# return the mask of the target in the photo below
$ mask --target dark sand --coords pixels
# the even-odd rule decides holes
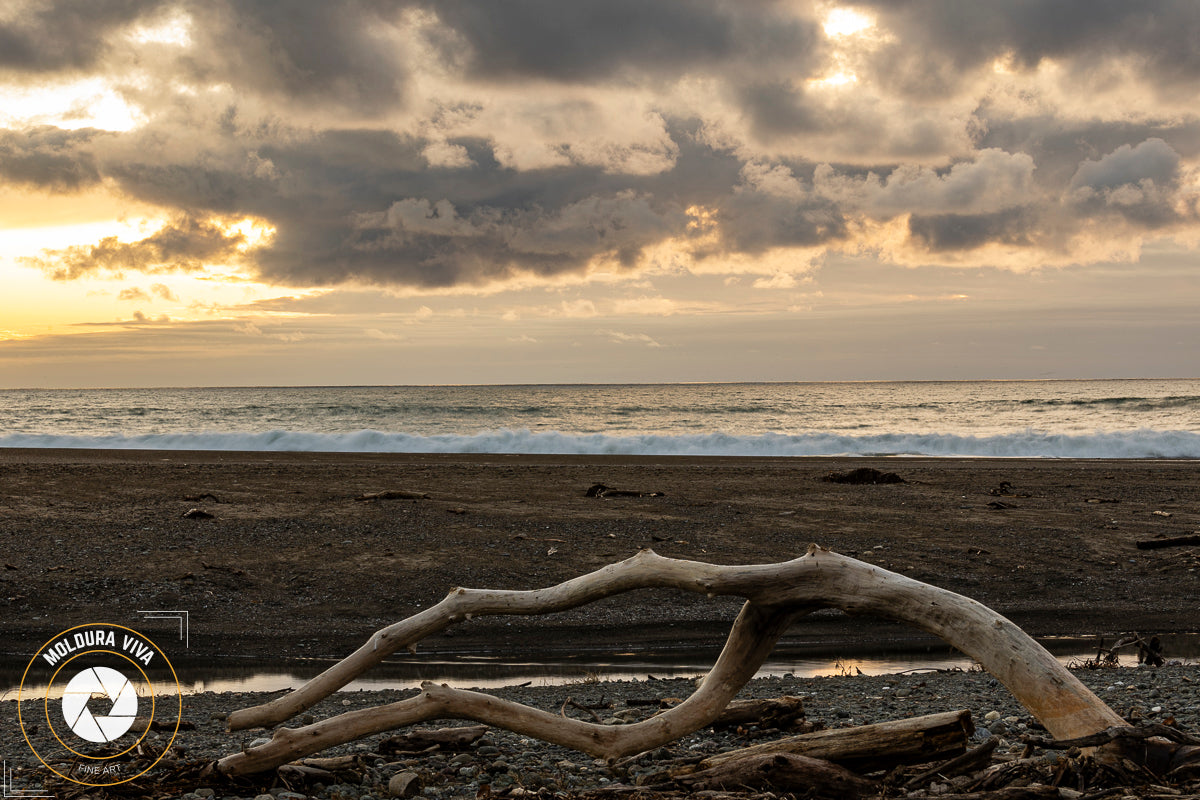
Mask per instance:
[[[187,610],[190,622],[189,656],[342,656],[378,628],[436,603],[450,587],[535,588],[557,583],[651,547],[663,555],[730,564],[784,561],[803,553],[811,541],[978,599],[1038,636],[1200,631],[1200,547],[1136,550],[1135,541],[1194,533],[1200,526],[1200,463],[1194,461],[671,458],[665,457],[422,455],[0,450],[0,653],[26,657],[60,630],[96,620],[121,624],[170,639],[177,622],[144,620],[138,610]],[[635,642],[710,643],[721,639],[740,602],[665,591],[640,591],[548,618],[475,619],[429,641],[422,652],[487,649],[510,655],[536,650],[625,647]],[[790,636],[814,641],[906,637],[917,632],[886,623],[822,611],[796,624]],[[897,472],[905,484],[845,485],[821,481],[822,476],[861,467]],[[583,496],[597,482],[614,487],[664,493],[663,497],[594,499]],[[387,489],[428,493],[429,499],[357,501],[356,496]],[[209,520],[183,517],[193,507],[214,515]]]

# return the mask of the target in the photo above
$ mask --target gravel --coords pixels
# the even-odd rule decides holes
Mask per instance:
[[[380,744],[392,734],[376,735],[324,751],[318,755],[360,754],[359,767],[351,772],[337,772],[334,780],[284,781],[268,774],[241,786],[196,777],[183,799],[220,798],[359,800],[397,796],[453,798],[520,787],[524,790],[576,793],[618,782],[634,783],[663,769],[664,761],[722,752],[781,734],[777,732],[752,728],[717,732],[707,728],[645,754],[615,770],[587,755],[495,728],[463,750],[389,756]],[[793,695],[804,698],[807,719],[829,728],[854,726],[964,708],[970,710],[976,726],[975,741],[998,737],[997,756],[1013,758],[1024,748],[1018,738],[1023,732],[1045,732],[1001,684],[985,672],[957,671],[879,676],[841,675],[818,678],[773,677],[751,681],[740,694],[744,699]],[[1185,664],[1157,668],[1116,668],[1074,671],[1077,676],[1120,714],[1133,721],[1168,722],[1192,732],[1200,730],[1200,666]],[[685,697],[695,688],[692,680],[587,682],[560,686],[491,688],[488,693],[558,713],[569,698],[615,724],[635,723],[658,710],[650,701]],[[196,728],[178,733],[171,754],[155,769],[168,772],[173,764],[206,762],[256,743],[263,731],[225,731],[227,712],[265,701],[269,696],[250,693],[203,693],[185,696],[183,720]],[[27,768],[33,762],[17,728],[15,701],[0,702],[0,734],[10,769],[17,766],[15,788],[37,787],[46,773]],[[403,699],[413,692],[391,691],[340,692],[308,712],[316,719]],[[588,720],[588,714],[569,704],[567,714]],[[170,734],[153,732],[149,736],[162,746]],[[41,707],[37,701],[27,701],[26,717]],[[35,745],[49,734],[42,730],[30,738]]]

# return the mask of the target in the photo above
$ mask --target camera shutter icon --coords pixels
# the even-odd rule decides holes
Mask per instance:
[[[122,673],[112,668],[98,666],[83,670],[71,679],[64,690],[62,704],[64,718],[73,732],[81,738],[93,743],[104,743],[116,740],[131,728],[137,715],[138,701],[134,686]],[[88,706],[88,701],[96,696],[103,697],[112,702],[111,708],[106,715],[94,715]]]

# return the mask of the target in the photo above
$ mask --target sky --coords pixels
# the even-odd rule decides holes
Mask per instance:
[[[1200,5],[1192,0],[875,0],[853,3],[783,0],[7,0],[0,20],[0,387],[36,387],[1175,377],[1200,377]]]

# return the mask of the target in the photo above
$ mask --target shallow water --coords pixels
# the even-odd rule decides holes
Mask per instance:
[[[422,681],[444,682],[465,688],[491,688],[526,684],[542,686],[603,681],[643,681],[653,678],[699,677],[706,673],[719,653],[717,649],[692,651],[590,653],[567,659],[558,654],[521,657],[497,657],[466,653],[451,656],[393,657],[371,671],[370,675],[350,683],[340,691],[416,689]],[[779,646],[755,677],[781,676],[816,677],[847,675],[884,675],[918,671],[978,669],[976,661],[937,641],[924,644],[898,643],[893,646],[864,645],[856,647],[790,643]],[[174,665],[184,694],[204,692],[274,692],[294,689],[336,662],[329,660],[275,660],[209,659],[194,663],[178,657]],[[1038,640],[1064,665],[1078,665],[1097,656],[1098,637],[1057,637]],[[1162,635],[1165,657],[1191,663],[1200,660],[1200,634]],[[0,659],[0,699],[15,699],[25,664]],[[1136,651],[1125,650],[1118,661],[1121,667],[1137,667]],[[22,696],[45,696],[47,686],[23,686]],[[1107,637],[1106,644],[1114,644],[1115,637]]]

